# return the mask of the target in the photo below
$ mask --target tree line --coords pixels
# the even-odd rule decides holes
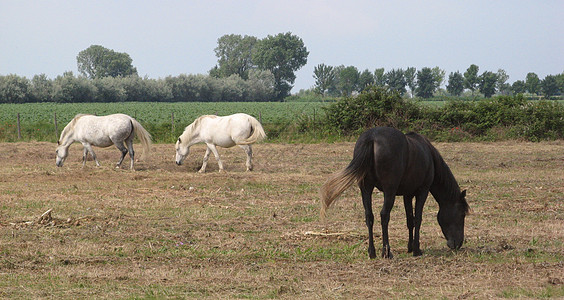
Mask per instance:
[[[230,34],[220,37],[214,50],[218,62],[205,74],[184,74],[155,79],[139,76],[130,56],[98,45],[93,45],[77,54],[78,76],[70,71],[49,80],[45,74],[36,75],[30,79],[13,74],[0,76],[0,103],[53,102],[120,102],[125,101],[178,102],[282,101],[288,97],[296,79],[295,72],[306,64],[309,53],[301,38],[288,32],[260,39],[253,36]],[[535,73],[528,73],[525,79],[508,84],[509,77],[504,70],[479,72],[479,67],[473,64],[463,73],[451,72],[445,82],[446,72],[438,67],[417,69],[413,67],[386,70],[378,67],[374,72],[367,69],[361,72],[354,66],[332,66],[320,64],[314,68],[315,85],[307,92],[325,97],[341,97],[357,94],[370,86],[384,87],[397,92],[402,96],[428,98],[438,95],[460,96],[467,94],[475,96],[479,93],[487,98],[496,94],[505,95],[514,95],[527,92],[533,95],[543,95],[548,98],[564,92],[564,74],[550,75],[541,80]],[[446,90],[442,90],[443,83],[446,83]],[[301,97],[299,93],[293,96]]]
[[[461,96],[466,91],[473,96],[478,92],[488,99],[496,94],[503,95],[515,95],[527,92],[534,95],[543,95],[548,98],[561,94],[564,90],[564,73],[556,75],[548,75],[542,80],[533,72],[528,73],[525,80],[517,80],[512,84],[508,84],[509,77],[502,68],[496,72],[486,71],[479,75],[479,67],[473,63],[463,74],[458,71],[450,73],[446,84],[446,91],[440,89],[445,79],[446,72],[438,67],[431,68],[425,67],[419,70],[413,67],[393,69],[386,72],[384,68],[378,68],[373,72],[367,69],[361,72],[354,66],[332,66],[320,64],[315,67],[313,76],[315,80],[314,90],[317,94],[336,97],[347,96],[361,92],[370,86],[386,87],[404,96],[409,92],[412,97],[429,98],[441,93],[446,93],[451,96]]]
[[[269,71],[253,70],[249,74],[249,78],[245,81],[237,75],[233,75],[223,78],[217,78],[201,74],[193,75],[182,74],[178,76],[169,76],[163,79],[152,79],[131,75],[123,77],[105,77],[89,79],[83,76],[75,76],[71,71],[50,80],[45,74],[36,75],[31,79],[12,74],[0,77],[0,103],[56,102],[61,103],[108,102],[232,102],[255,101],[272,101],[274,97],[274,77]]]
[[[210,70],[208,75],[198,74],[182,74],[178,76],[169,76],[163,79],[151,79],[138,76],[137,69],[133,66],[131,57],[126,53],[117,52],[99,45],[93,45],[79,53],[77,57],[78,77],[69,71],[51,80],[44,74],[36,75],[31,79],[12,74],[0,77],[0,103],[53,102],[119,102],[123,101],[180,102],[230,102],[253,101],[281,101],[289,95],[296,77],[294,72],[307,63],[308,52],[301,38],[288,32],[260,39],[250,36],[226,35],[218,39],[218,45],[214,50],[219,62]]]

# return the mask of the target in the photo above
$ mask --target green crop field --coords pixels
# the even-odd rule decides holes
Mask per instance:
[[[45,141],[54,142],[58,140],[58,135],[69,121],[77,114],[82,113],[100,115],[106,115],[114,113],[125,113],[135,118],[152,134],[154,143],[169,143],[174,142],[186,126],[199,116],[207,114],[227,115],[239,112],[243,112],[254,116],[261,121],[271,142],[318,142],[322,141],[349,140],[349,138],[327,131],[322,122],[325,118],[326,109],[331,103],[325,102],[183,102],[179,103],[161,102],[125,102],[121,103],[46,103],[0,104],[0,142],[31,141]],[[476,124],[483,125],[483,120],[473,120],[465,125],[456,125],[446,124],[442,134],[437,134],[437,128],[431,129],[436,139],[443,140],[461,140],[448,129],[459,127],[466,130],[462,138],[467,140],[473,138],[494,140],[498,137],[508,136],[536,140],[561,136],[561,132],[556,125],[537,131],[544,134],[507,134],[496,132],[475,132]],[[548,105],[535,105],[537,118],[549,118],[546,120],[559,120],[559,109],[546,108]],[[416,104],[435,109],[442,109],[447,101],[426,101],[414,100]],[[504,128],[508,124],[498,120],[497,123],[488,127]],[[528,124],[520,124],[525,133],[536,127]],[[424,130],[414,125],[415,130]],[[20,127],[18,136],[18,115]],[[539,104],[536,100],[530,103]],[[435,120],[431,122],[441,122],[441,120]],[[540,120],[536,123],[543,124]],[[493,119],[488,121],[497,122]]]
[[[45,103],[9,104],[0,104],[0,141],[14,141],[17,137],[17,115],[19,114],[23,140],[43,140],[52,141],[56,140],[54,120],[56,115],[58,133],[76,114],[83,113],[101,115],[106,115],[116,113],[125,113],[135,118],[152,133],[157,136],[157,141],[162,140],[161,134],[164,130],[173,136],[181,133],[183,128],[192,122],[197,116],[208,114],[227,115],[242,112],[252,115],[261,120],[267,129],[272,124],[292,123],[300,118],[315,118],[320,116],[325,112],[322,108],[327,103],[317,102],[198,102],[174,103],[136,102],[127,102],[123,103],[77,103],[67,104]],[[174,130],[170,130],[174,119]]]
[[[267,123],[291,120],[301,115],[312,115],[316,113],[322,113],[322,108],[327,103],[315,102],[196,102],[171,103],[140,102],[127,102],[123,103],[74,103],[68,104],[46,103],[11,104],[0,104],[0,122],[15,123],[16,115],[20,114],[21,122],[52,122],[56,112],[59,123],[66,123],[71,120],[74,115],[81,113],[104,115],[115,113],[123,113],[133,116],[141,122],[152,123],[158,123],[169,122],[173,112],[175,120],[181,123],[190,123],[198,116],[208,114],[226,115],[241,112],[247,113],[256,117],[261,116],[263,121]]]

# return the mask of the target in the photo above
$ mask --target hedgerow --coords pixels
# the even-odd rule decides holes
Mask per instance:
[[[474,101],[451,101],[441,107],[434,107],[421,105],[413,101],[404,99],[395,92],[380,88],[371,88],[357,96],[345,98],[325,108],[326,116],[324,124],[326,129],[347,135],[355,134],[370,127],[379,126],[390,126],[405,131],[413,130],[423,133],[435,140],[453,141],[464,140],[479,140],[524,139],[532,141],[560,139],[564,138],[564,105],[549,101],[528,101],[522,95],[512,96],[502,96]]]

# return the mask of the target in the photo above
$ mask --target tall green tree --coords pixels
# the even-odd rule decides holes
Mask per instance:
[[[360,73],[359,82],[358,86],[359,90],[357,91],[361,92],[369,86],[373,85],[374,83],[374,77],[372,73],[367,69],[364,70],[364,71]]]
[[[481,93],[483,93],[486,98],[489,98],[495,94],[496,90],[497,78],[497,74],[489,71],[487,71],[480,75],[479,80],[480,78],[479,89]]]
[[[526,84],[527,91],[532,94],[538,95],[540,92],[540,80],[537,74],[533,72],[531,72],[526,75],[525,85]]]
[[[406,91],[406,81],[404,75],[404,71],[400,68],[398,69],[393,69],[387,72],[386,75],[386,82],[390,90],[397,91],[402,97],[405,93]]]
[[[448,92],[452,95],[456,96],[460,96],[464,90],[464,79],[463,75],[459,72],[458,71],[453,73],[451,72],[449,75],[448,83],[446,87],[447,91]]]
[[[244,36],[232,34],[222,36],[218,40],[218,46],[213,50],[218,58],[218,64],[210,71],[210,75],[216,77],[228,77],[234,74],[238,75],[245,80],[248,79],[248,71],[254,67],[252,56],[253,50],[258,41],[257,37],[251,36]]]
[[[563,93],[564,93],[564,72],[555,76],[556,78],[557,84],[560,92]]]
[[[294,72],[298,70],[307,63],[307,58],[309,54],[301,38],[288,32],[286,33],[281,33],[275,36],[270,35],[258,42],[252,57],[253,61],[259,69],[268,70],[274,75],[276,86],[276,95],[275,99],[279,101],[288,96],[296,77]]]
[[[314,72],[313,76],[315,80],[315,87],[314,85],[315,92],[324,96],[327,95],[328,91],[335,88],[336,80],[336,75],[334,67],[323,64],[320,64],[314,67]]]
[[[337,87],[340,91],[342,96],[350,96],[353,91],[358,91],[358,86],[360,74],[357,68],[353,66],[344,67],[338,68],[339,72],[338,73],[338,78]]]
[[[375,82],[374,82],[376,86],[383,87],[386,85],[385,69],[383,68],[377,68],[374,72],[374,78]]]
[[[464,88],[471,90],[472,94],[474,94],[474,91],[478,88],[479,84],[479,75],[478,77],[479,68],[477,65],[473,64],[465,71],[464,76]]]
[[[511,89],[511,85],[507,82],[509,78],[509,75],[507,75],[506,71],[502,69],[498,69],[497,74],[496,72],[497,78],[497,88],[498,92],[504,95],[510,95]]]
[[[520,94],[522,94],[526,92],[526,85],[524,81],[522,80],[516,80],[511,86],[512,93],[515,95]]]
[[[131,57],[126,53],[117,52],[99,45],[93,45],[78,54],[77,58],[78,72],[82,75],[92,79],[105,77],[109,76],[113,77],[122,76],[137,75],[137,71],[135,67],[133,67]]]
[[[439,89],[443,82],[445,77],[446,72],[437,66],[433,68],[432,69],[433,76],[435,83],[435,88],[436,90]]]
[[[406,83],[410,90],[411,96],[412,97],[414,96],[415,90],[417,86],[416,79],[416,73],[417,71],[415,67],[408,67],[404,72],[404,76]]]
[[[417,83],[416,96],[424,98],[428,98],[432,97],[434,92],[436,88],[436,84],[432,69],[427,67],[423,67],[420,71],[417,72]]]
[[[541,82],[541,88],[542,92],[545,97],[549,98],[554,95],[558,94],[559,90],[557,79],[557,77],[553,75],[547,75]]]

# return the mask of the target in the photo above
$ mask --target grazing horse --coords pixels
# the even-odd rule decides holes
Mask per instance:
[[[356,181],[361,191],[369,237],[369,258],[376,258],[373,237],[374,216],[372,210],[372,193],[375,187],[384,193],[384,203],[381,211],[382,241],[383,239],[382,258],[392,258],[388,236],[388,223],[396,195],[403,195],[409,235],[408,250],[415,256],[421,255],[419,236],[423,208],[429,191],[439,204],[438,222],[447,241],[448,248],[459,249],[464,241],[464,220],[469,208],[465,199],[466,191],[461,191],[451,171],[435,147],[424,137],[416,133],[404,134],[396,129],[385,127],[377,127],[364,132],[356,142],[352,161],[345,169],[333,175],[321,188],[321,198],[322,202],[321,215],[323,220],[327,208],[340,194]],[[412,200],[414,196],[416,199],[414,216]]]
[[[121,152],[121,157],[116,167],[119,168],[125,156],[128,152],[131,160],[130,169],[134,170],[134,157],[133,140],[136,133],[139,138],[143,146],[143,156],[148,153],[151,142],[151,135],[133,118],[124,114],[115,114],[104,116],[98,116],[83,114],[77,114],[63,130],[58,143],[56,165],[61,168],[68,154],[68,149],[71,144],[75,142],[79,142],[83,144],[84,148],[83,157],[83,168],[89,152],[99,167],[100,165],[91,146],[102,147],[108,147],[114,144]],[[127,148],[124,144],[125,141]]]
[[[218,163],[220,173],[224,170],[223,164],[219,156],[216,146],[227,148],[237,145],[244,149],[247,155],[246,166],[248,172],[253,169],[252,160],[252,149],[251,144],[264,139],[266,135],[259,121],[249,115],[241,113],[220,117],[213,115],[204,115],[199,117],[191,124],[186,127],[184,132],[178,139],[175,146],[176,152],[176,164],[181,165],[184,160],[188,155],[191,146],[197,143],[204,142],[207,146],[206,152],[203,159],[203,163],[199,172],[201,173],[205,172],[210,153],[212,151]]]

